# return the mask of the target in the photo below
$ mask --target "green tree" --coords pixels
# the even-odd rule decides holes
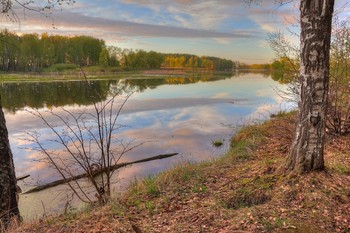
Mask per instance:
[[[109,65],[109,55],[108,51],[105,47],[103,48],[102,48],[99,58],[99,65],[106,67]]]
[[[109,46],[107,47],[109,59],[109,66],[116,67],[120,67],[120,60],[122,57],[122,49],[117,47],[111,46]]]
[[[50,65],[55,64],[55,51],[54,46],[55,46],[50,40],[50,36],[47,34],[49,33],[43,33],[41,36],[41,41],[42,56],[41,54],[42,62],[42,66],[46,68],[47,67],[52,66]]]
[[[150,69],[159,69],[161,66],[163,62],[163,56],[159,53],[152,51],[151,51],[147,53],[146,58],[147,68]]]
[[[42,59],[43,53],[39,37],[37,34],[27,34],[21,37],[20,50],[20,61],[23,66],[24,70],[31,71],[39,71],[42,67]]]
[[[1,41],[0,48],[0,56],[1,66],[2,70],[7,71],[12,71],[17,69],[19,53],[19,37],[5,29],[0,34]]]

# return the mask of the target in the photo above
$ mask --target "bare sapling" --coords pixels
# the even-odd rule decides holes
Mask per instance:
[[[327,133],[336,136],[350,133],[350,54],[350,31],[348,21],[339,21],[335,18],[333,25],[330,53],[330,74],[328,96],[328,103],[326,113],[326,129]],[[272,76],[275,80],[288,85],[287,91],[277,90],[278,94],[287,100],[297,101],[299,85],[298,70],[299,72],[299,61],[298,54],[300,53],[300,49],[294,46],[291,42],[286,39],[285,35],[279,32],[277,33],[270,34],[269,39],[270,46],[275,50],[276,60],[272,65],[273,71]]]
[[[329,105],[327,107],[327,122],[326,126],[328,132],[334,135],[340,135],[350,133],[350,61],[350,30],[348,21],[338,22],[336,20],[333,27],[333,32],[331,48],[330,77],[330,86],[328,96]]]
[[[49,130],[50,134],[44,137],[37,132],[29,132],[29,141],[36,146],[32,149],[40,152],[43,156],[41,161],[48,163],[64,180],[74,194],[83,202],[88,203],[92,203],[97,201],[102,204],[106,203],[111,195],[111,191],[112,177],[115,171],[112,167],[118,164],[123,156],[128,152],[144,144],[131,140],[127,141],[123,139],[118,138],[118,133],[122,128],[127,127],[118,122],[122,110],[132,93],[121,95],[119,94],[124,91],[116,90],[112,90],[113,95],[105,100],[101,100],[98,93],[91,93],[96,97],[91,107],[75,112],[62,108],[59,114],[52,110],[41,111],[37,110],[27,110],[32,114],[40,119]],[[82,177],[87,178],[89,187],[85,187],[84,183],[79,179]],[[89,83],[83,71],[86,83]],[[80,177],[81,173],[85,175]]]

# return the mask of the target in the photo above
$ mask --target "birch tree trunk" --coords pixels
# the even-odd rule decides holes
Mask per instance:
[[[298,107],[299,107],[298,122],[294,140],[291,147],[291,151],[289,155],[285,166],[287,170],[302,173],[315,170],[320,170],[324,169],[324,151],[325,129],[327,98],[329,79],[329,58],[331,31],[332,18],[334,6],[334,0],[301,0],[300,9],[301,32],[300,37],[301,42],[300,67],[300,85]]]
[[[19,212],[16,197],[16,179],[12,153],[10,147],[4,114],[2,109],[1,102],[1,96],[0,98],[0,221],[6,226],[13,217],[19,218]]]

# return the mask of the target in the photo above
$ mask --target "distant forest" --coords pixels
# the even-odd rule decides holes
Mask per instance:
[[[23,71],[30,72],[53,71],[59,71],[67,69],[74,69],[79,66],[91,66],[114,67],[125,70],[136,70],[165,68],[198,69],[202,69],[220,71],[226,71],[234,69],[234,62],[230,60],[213,57],[209,57],[184,54],[165,54],[152,51],[125,49],[113,46],[107,46],[103,40],[94,38],[89,36],[76,36],[72,37],[57,35],[50,35],[46,33],[40,35],[36,34],[30,34],[18,35],[7,30],[0,31],[0,70],[5,71]]]

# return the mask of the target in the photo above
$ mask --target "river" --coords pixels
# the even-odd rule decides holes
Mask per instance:
[[[118,133],[118,139],[132,140],[136,143],[146,143],[123,156],[122,161],[132,161],[160,154],[173,153],[180,154],[170,158],[138,164],[121,169],[115,179],[113,190],[117,192],[124,190],[130,182],[136,179],[157,173],[181,163],[205,161],[223,155],[229,146],[229,139],[240,126],[268,118],[271,113],[290,108],[290,104],[284,102],[275,90],[287,88],[272,80],[269,75],[248,73],[237,74],[231,75],[218,75],[206,74],[184,77],[172,76],[168,77],[146,76],[133,76],[129,78],[89,81],[89,85],[83,81],[6,83],[1,84],[0,92],[3,97],[4,109],[17,176],[30,175],[30,177],[19,183],[23,191],[27,190],[37,185],[60,179],[59,174],[52,169],[49,165],[41,160],[41,156],[37,151],[31,150],[36,146],[28,140],[27,132],[35,132],[47,138],[53,133],[44,125],[42,120],[29,113],[34,109],[43,114],[49,109],[58,114],[64,114],[63,108],[72,112],[87,111],[93,110],[92,101],[106,101],[117,89],[124,93],[134,92],[124,106],[118,119],[119,123],[125,126]],[[61,185],[53,188],[30,194],[20,195],[20,211],[25,219],[40,218],[46,214],[61,213],[71,196],[65,185]],[[222,141],[224,145],[218,148],[213,146],[212,141]],[[51,149],[56,149],[54,145],[48,144]],[[77,205],[78,201],[73,200],[72,204]]]

